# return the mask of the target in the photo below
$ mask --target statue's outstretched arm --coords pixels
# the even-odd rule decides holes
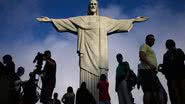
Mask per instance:
[[[35,19],[38,21],[41,22],[51,22],[51,19],[47,17],[42,16]]]
[[[145,21],[149,19],[148,17],[140,16],[138,17],[133,19],[133,22],[141,22]]]

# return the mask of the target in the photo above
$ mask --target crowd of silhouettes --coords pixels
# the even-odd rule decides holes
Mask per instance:
[[[136,75],[133,70],[132,71],[129,64],[127,61],[123,61],[123,55],[119,53],[116,56],[118,64],[116,71],[115,91],[117,92],[119,104],[135,104],[134,99],[132,95],[132,91],[136,85],[138,89],[141,87],[144,94],[143,97],[143,104],[167,104],[167,93],[161,83],[157,75],[158,72],[160,72],[164,75],[167,80],[168,92],[171,104],[185,104],[185,65],[184,63],[185,59],[185,55],[182,49],[176,47],[175,41],[171,39],[168,39],[165,44],[168,51],[163,55],[163,63],[157,65],[157,61],[155,53],[151,47],[154,45],[155,39],[154,35],[150,34],[146,36],[145,43],[140,46],[139,53],[139,58],[141,63],[138,66],[138,74]],[[111,100],[109,93],[109,82],[106,74],[101,74],[99,81],[97,84],[97,88],[99,92],[99,101],[96,101],[92,93],[88,90],[86,86],[86,82],[82,82],[75,95],[71,86],[67,87],[67,92],[62,96],[61,101],[58,97],[58,93],[56,92],[53,94],[56,82],[56,64],[55,60],[51,58],[51,52],[47,49],[43,54],[39,52],[34,59],[34,63],[36,63],[36,69],[29,73],[29,79],[24,81],[21,78],[25,71],[25,68],[21,66],[15,70],[15,64],[11,55],[7,54],[2,57],[2,62],[0,62],[0,84],[1,82],[0,91],[0,104],[36,104],[39,100],[43,104],[99,104],[110,104],[115,102]],[[41,80],[42,84],[41,88],[38,86],[39,78],[36,77],[39,76]],[[42,69],[42,65],[45,60],[45,66]]]

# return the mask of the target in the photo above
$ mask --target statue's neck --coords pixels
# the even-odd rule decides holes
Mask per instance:
[[[97,14],[95,13],[90,13],[90,16],[97,16]]]

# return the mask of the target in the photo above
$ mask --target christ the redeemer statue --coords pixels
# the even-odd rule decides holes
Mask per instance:
[[[92,95],[97,95],[97,92],[96,85],[99,79],[100,74],[107,74],[109,68],[108,67],[108,58],[107,35],[109,35],[112,33],[124,32],[128,32],[132,27],[133,23],[140,22],[147,20],[149,18],[143,17],[139,17],[131,19],[123,19],[119,20],[108,18],[110,17],[100,16],[98,14],[98,1],[96,0],[91,0],[89,4],[88,12],[88,16],[80,16],[63,19],[56,19],[45,17],[43,17],[37,18],[38,21],[43,22],[52,23],[56,30],[60,32],[69,32],[76,33],[78,38],[78,42],[77,51],[79,55],[80,77],[80,83],[84,81],[86,82],[87,86],[87,88],[94,94]],[[94,97],[97,98],[97,96]]]

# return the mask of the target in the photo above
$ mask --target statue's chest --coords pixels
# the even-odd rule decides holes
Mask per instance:
[[[88,20],[87,25],[90,27],[94,28],[98,28],[100,25],[100,21],[95,18],[93,19]]]
[[[94,30],[95,29],[99,29],[103,30],[107,27],[104,25],[104,20],[100,17],[98,16],[94,17],[96,16],[92,17],[94,16],[87,18],[86,20],[86,24],[88,27],[89,28],[92,30],[93,29]]]

